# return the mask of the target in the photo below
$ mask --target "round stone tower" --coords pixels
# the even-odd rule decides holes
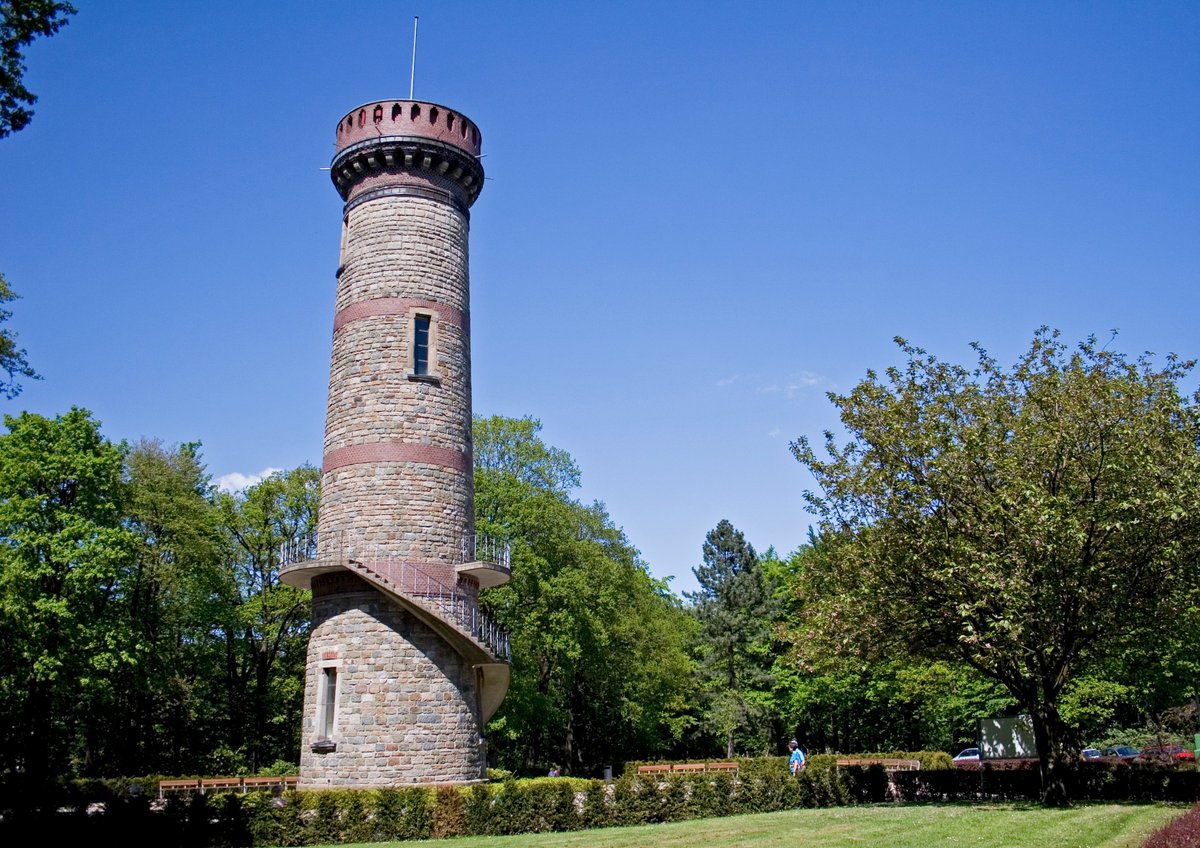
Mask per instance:
[[[284,553],[283,582],[312,590],[313,628],[308,649],[299,787],[349,786],[374,787],[480,780],[487,775],[482,729],[504,697],[509,683],[508,637],[478,610],[478,590],[506,582],[509,575],[508,548],[474,535],[468,248],[469,210],[482,188],[481,136],[474,123],[453,110],[427,102],[389,99],[355,108],[338,123],[331,175],[344,204],[317,537],[288,546]]]

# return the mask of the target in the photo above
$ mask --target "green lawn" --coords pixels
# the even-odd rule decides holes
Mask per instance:
[[[1046,809],[1030,804],[983,805],[945,804],[901,806],[865,806],[798,810],[636,827],[599,829],[580,832],[496,837],[469,837],[421,842],[372,843],[373,848],[381,845],[448,848],[616,848],[686,848],[709,845],[724,848],[773,848],[787,846],[819,846],[825,848],[934,848],[941,846],[974,846],[982,848],[1136,848],[1151,833],[1185,811],[1187,807],[1158,804],[1107,804],[1081,805],[1065,810]]]

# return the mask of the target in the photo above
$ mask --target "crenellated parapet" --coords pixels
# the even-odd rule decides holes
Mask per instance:
[[[348,208],[366,200],[382,196],[412,195],[451,200],[465,212],[480,194],[485,173],[480,162],[482,138],[475,124],[457,112],[433,103],[407,100],[388,100],[365,104],[350,112],[339,122],[335,143],[336,153],[331,166],[331,178]]]

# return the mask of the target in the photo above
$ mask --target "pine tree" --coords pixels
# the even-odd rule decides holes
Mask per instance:
[[[752,737],[762,735],[756,729],[768,713],[771,685],[771,638],[775,606],[758,557],[754,549],[728,520],[722,519],[706,537],[702,550],[704,564],[692,570],[701,588],[686,595],[701,626],[703,653],[699,668],[703,690],[707,693],[708,729],[725,738],[726,756],[733,757],[737,731],[750,729]]]

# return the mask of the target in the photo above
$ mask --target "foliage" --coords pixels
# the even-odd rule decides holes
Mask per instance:
[[[0,379],[0,395],[10,399],[16,397],[21,391],[21,386],[17,378],[40,379],[39,375],[28,365],[25,350],[17,347],[16,335],[11,329],[0,329],[0,367],[8,376],[6,380]],[[19,297],[11,288],[4,276],[0,273],[0,324],[7,322],[12,316],[12,311],[4,306]]]
[[[773,567],[787,612],[781,637],[788,649],[778,657],[775,670],[777,708],[806,750],[850,753],[876,748],[957,750],[974,743],[978,716],[997,715],[1011,709],[1013,700],[996,681],[988,680],[963,663],[948,659],[929,660],[907,656],[872,661],[862,657],[833,654],[804,638],[804,577],[809,570],[821,571],[830,546],[810,532],[810,542]]]
[[[571,498],[570,490],[579,483],[579,471],[567,452],[543,444],[536,419],[476,418],[474,435],[476,530],[511,541],[512,581],[483,594],[484,605],[510,630],[514,657],[511,691],[489,726],[490,747],[501,766],[511,770],[542,773],[555,764],[570,774],[595,774],[603,764],[622,760],[632,752],[668,749],[683,733],[690,666],[685,649],[691,637],[690,621],[661,582],[651,577],[637,553],[600,503],[585,505]]]
[[[1005,686],[1023,710],[1030,711],[1047,773],[1047,800],[1061,800],[1069,739],[1058,708],[1063,690],[1081,666],[1124,646],[1132,634],[1157,631],[1170,605],[1192,588],[1194,569],[1185,566],[1194,551],[1200,490],[1199,423],[1194,403],[1178,387],[1193,365],[1170,356],[1161,369],[1144,357],[1131,361],[1088,340],[1069,352],[1056,333],[1042,328],[1012,370],[1004,370],[980,348],[974,370],[943,362],[900,339],[907,362],[881,379],[873,372],[847,395],[830,395],[851,438],[843,448],[826,433],[827,460],[821,460],[805,438],[792,443],[793,454],[812,472],[822,493],[807,493],[831,552],[805,577],[805,640],[836,656],[916,655],[936,659],[955,658]]]
[[[723,740],[728,758],[735,754],[735,739],[740,733],[754,739],[761,751],[769,744],[762,730],[774,708],[771,701],[772,635],[778,607],[754,548],[728,520],[723,519],[707,535],[702,547],[703,564],[693,569],[700,590],[686,595],[700,626],[701,657],[698,670],[705,703],[704,728]]]
[[[717,817],[868,804],[877,829],[896,839],[896,829],[884,824],[913,811],[946,809],[945,805],[884,804],[889,801],[968,800],[976,811],[986,802],[1021,804],[1039,792],[1036,768],[983,772],[947,768],[886,774],[880,766],[826,768],[792,777],[783,758],[772,758],[775,768],[748,768],[738,778],[728,774],[651,776],[627,775],[613,782],[569,779],[512,780],[497,785],[289,791],[278,797],[266,792],[196,795],[186,800],[172,796],[162,810],[152,811],[145,796],[132,796],[120,786],[92,785],[70,796],[43,796],[40,804],[10,812],[0,822],[0,837],[35,830],[43,839],[103,841],[110,834],[154,835],[155,844],[208,845],[299,845],[356,843],[455,836],[490,836],[567,832],[573,830],[704,819],[708,835],[726,827]],[[1193,770],[1099,766],[1080,769],[1072,778],[1078,797],[1108,802],[1103,809],[1116,809],[1121,799],[1194,804],[1200,792],[1200,773]],[[1073,844],[1100,844],[1086,836],[1087,824],[1076,821]],[[105,815],[70,814],[98,801],[105,805]],[[607,844],[608,836],[599,832],[587,835],[592,844]],[[856,828],[856,839],[871,844],[866,832]],[[949,805],[958,820],[967,810]]]
[[[143,440],[128,450],[124,472],[124,524],[138,540],[124,586],[122,614],[138,650],[138,666],[114,692],[111,707],[95,716],[86,754],[95,774],[136,774],[150,769],[175,773],[195,766],[209,748],[217,724],[211,710],[211,691],[206,684],[220,666],[207,634],[219,608],[214,602],[221,589],[219,566],[222,548],[218,516],[211,503],[209,478],[199,458],[199,445],[192,443],[169,448],[157,441]]]
[[[1200,804],[1192,807],[1189,811],[1154,833],[1142,844],[1141,848],[1200,848]]]
[[[54,0],[1,0],[0,5],[0,139],[22,129],[30,122],[33,112],[29,107],[38,99],[22,84],[25,68],[22,50],[38,36],[51,36],[67,23],[67,18],[77,11],[71,4]]]
[[[98,424],[86,410],[76,408],[53,419],[28,413],[4,419],[9,432],[0,437],[0,587],[0,635],[6,647],[0,659],[0,725],[4,743],[0,748],[3,775],[19,775],[34,788],[70,771],[76,732],[87,733],[87,720],[109,707],[122,680],[137,668],[145,654],[121,609],[128,603],[129,574],[137,546],[136,534],[123,525],[121,509],[123,460],[127,447],[110,443],[101,436]]]
[[[291,757],[299,747],[299,731],[303,707],[303,684],[308,634],[311,626],[311,604],[306,592],[279,582],[282,544],[306,536],[316,530],[320,472],[308,464],[289,472],[277,473],[241,493],[220,493],[216,500],[225,536],[224,570],[219,617],[211,626],[222,647],[224,672],[219,702],[224,710],[225,738],[240,741],[249,771],[281,757]]]
[[[767,845],[798,841],[825,846],[912,848],[962,841],[965,832],[973,845],[995,848],[1020,844],[1038,846],[1087,845],[1093,848],[1128,848],[1184,811],[1164,804],[1122,804],[1082,805],[1074,810],[1046,810],[1029,803],[910,804],[855,806],[825,803],[809,791],[827,792],[828,787],[782,782],[757,786],[739,797],[730,781],[690,782],[665,787],[657,797],[673,797],[668,827],[657,826],[652,830],[607,827],[576,835],[525,833],[509,837],[479,835],[456,839],[455,845],[479,847],[498,845],[584,845],[629,848],[655,842],[675,844],[738,845],[752,839]],[[290,793],[280,800],[261,793],[244,796],[195,796],[190,803],[171,798],[165,810],[153,811],[146,799],[111,799],[105,814],[21,810],[0,820],[0,835],[12,841],[36,832],[39,839],[63,844],[129,842],[131,833],[142,843],[167,846],[271,845],[320,845],[318,835],[331,820],[350,833],[369,821],[379,842],[390,832],[417,833],[413,838],[428,839],[433,835],[426,804],[411,804],[405,796],[431,799],[434,790],[418,789]],[[414,807],[426,808],[424,829],[401,831],[393,814]],[[619,787],[593,782],[585,792],[589,799],[617,798]],[[768,813],[735,815],[741,803],[755,800],[773,809]],[[452,789],[468,808],[474,804],[476,789]],[[655,795],[646,795],[643,808],[654,810]],[[697,809],[708,813],[701,818],[690,814]]]

